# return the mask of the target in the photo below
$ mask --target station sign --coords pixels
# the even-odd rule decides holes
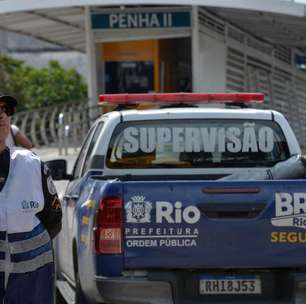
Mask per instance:
[[[184,11],[186,12],[179,11],[181,12],[125,12],[103,13],[94,13],[91,15],[92,29],[96,30],[101,29],[131,29],[154,28],[170,28],[191,27],[191,20],[190,11]]]

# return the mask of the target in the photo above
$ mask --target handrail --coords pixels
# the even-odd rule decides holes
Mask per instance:
[[[68,156],[68,147],[72,147],[76,151],[77,147],[79,147],[87,133],[91,125],[101,114],[101,105],[95,106],[88,106],[84,108],[80,106],[75,109],[70,108],[67,112],[61,112],[58,116],[58,142],[59,154],[62,155],[64,149],[64,154]],[[98,114],[94,115],[94,112],[98,110]]]
[[[88,100],[81,100],[83,101],[68,102],[46,107],[28,111],[23,111],[15,113],[12,123],[17,125],[24,134],[26,134],[33,143],[35,147],[49,146],[58,147],[60,151],[65,147],[65,153],[67,153],[68,147],[72,147],[75,149],[79,146],[96,117],[102,113],[100,106],[89,106]],[[62,124],[59,123],[58,119],[60,112],[63,115]],[[91,119],[92,115],[91,114],[93,112],[95,117]]]

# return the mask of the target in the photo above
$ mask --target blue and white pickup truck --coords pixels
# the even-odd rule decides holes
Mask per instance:
[[[302,297],[306,279],[306,183],[303,179],[288,180],[226,181],[221,178],[246,170],[265,170],[302,152],[286,119],[276,111],[234,107],[236,103],[258,102],[264,98],[261,94],[182,94],[140,94],[102,95],[100,100],[128,106],[141,102],[162,103],[162,109],[126,110],[120,108],[102,115],[94,124],[86,137],[71,175],[66,174],[63,161],[59,160],[49,163],[56,179],[66,178],[70,180],[62,202],[63,214],[63,227],[58,239],[57,266],[59,284],[69,284],[75,291],[75,303],[158,304],[239,303],[296,303],[298,297]],[[231,108],[194,107],[193,103],[210,102],[230,102]]]

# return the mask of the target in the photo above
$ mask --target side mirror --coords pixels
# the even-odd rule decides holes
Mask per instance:
[[[69,174],[67,174],[67,161],[63,159],[58,159],[54,160],[46,161],[45,163],[48,167],[52,176],[53,180],[71,180],[72,178],[73,177]]]

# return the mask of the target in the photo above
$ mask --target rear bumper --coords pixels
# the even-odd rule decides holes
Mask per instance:
[[[97,277],[96,280],[98,289],[102,297],[103,302],[109,303],[124,304],[174,304],[172,297],[171,285],[169,283],[160,281],[150,281],[145,278],[107,278]]]
[[[274,288],[274,291],[266,294],[259,298],[252,298],[248,297],[243,299],[231,296],[225,297],[206,297],[198,294],[198,290],[197,281],[191,277],[199,274],[191,275],[181,271],[165,272],[150,272],[147,278],[122,278],[124,277],[111,278],[97,277],[96,280],[98,289],[101,296],[101,301],[108,303],[125,304],[180,304],[184,303],[193,304],[205,303],[210,304],[223,304],[233,302],[236,304],[302,304],[306,303],[306,272],[299,272],[282,270],[279,272],[271,271],[270,275],[265,274],[270,270],[263,271],[263,280],[269,282],[264,285],[266,289]],[[269,284],[271,280],[277,282]]]
[[[298,272],[297,274],[296,272],[294,278],[295,282],[295,304],[302,304],[306,303],[306,272]]]

